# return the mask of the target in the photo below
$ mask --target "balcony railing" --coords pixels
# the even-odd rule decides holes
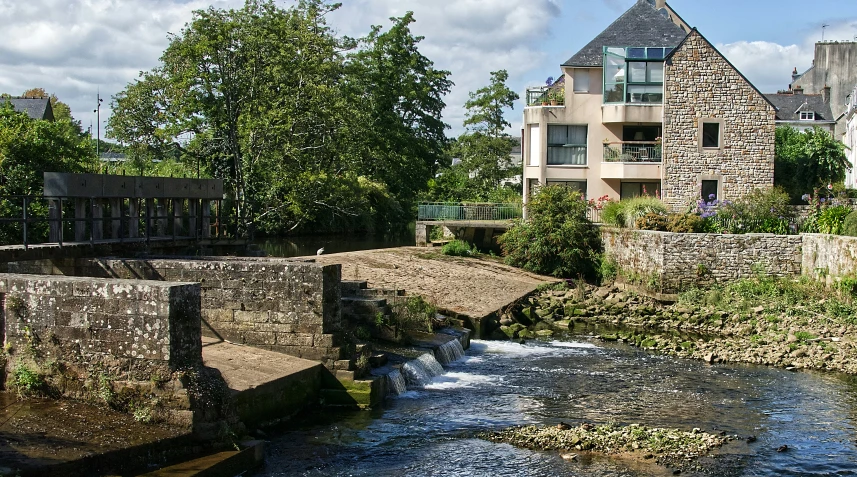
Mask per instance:
[[[564,105],[564,92],[563,87],[561,84],[559,87],[555,86],[550,87],[546,86],[528,88],[526,92],[526,101],[527,106],[554,105]]]
[[[418,207],[418,220],[440,220],[494,221],[515,219],[522,216],[522,204],[506,203],[420,203]]]
[[[624,141],[622,142],[614,142],[604,143],[603,152],[603,162],[662,162],[660,142],[650,141]]]

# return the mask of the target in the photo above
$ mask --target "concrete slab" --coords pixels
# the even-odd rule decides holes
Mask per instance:
[[[204,365],[218,369],[221,373],[230,389],[234,392],[239,392],[258,387],[282,378],[321,366],[319,362],[307,360],[276,352],[227,342],[208,337],[203,337],[203,357]]]
[[[311,361],[267,350],[220,341],[209,337],[203,337],[203,357],[204,365],[219,370],[233,395],[239,417],[247,425],[252,427],[268,421],[291,417],[303,409],[318,403],[322,383],[323,373],[329,373],[320,362]]]

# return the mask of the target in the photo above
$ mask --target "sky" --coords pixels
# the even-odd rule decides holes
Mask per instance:
[[[170,34],[180,32],[194,10],[208,8],[241,8],[244,0],[0,0],[0,91],[15,95],[38,86],[70,105],[74,117],[97,135],[97,95],[105,99],[100,109],[101,137],[110,113],[109,100],[142,72],[157,66]],[[413,10],[416,21],[411,27],[414,33],[425,37],[418,49],[438,67],[450,71],[455,86],[445,99],[447,105],[443,119],[451,126],[450,137],[463,132],[464,107],[468,93],[488,84],[491,71],[506,69],[510,74],[508,85],[523,97],[527,86],[542,85],[547,77],[561,75],[559,66],[637,1],[631,0],[341,0],[342,8],[328,17],[330,25],[340,34],[358,37],[369,32],[371,25],[390,26],[389,18]],[[824,24],[824,40],[857,40],[857,4],[851,0],[671,0],[673,9],[707,38],[761,91],[769,94],[788,87],[793,67],[802,72],[811,67],[815,42],[821,40]],[[512,124],[509,133],[520,133],[523,103],[519,100],[505,118]],[[277,0],[284,8],[294,4],[288,0]]]

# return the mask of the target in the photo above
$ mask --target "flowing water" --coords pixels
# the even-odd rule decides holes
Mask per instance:
[[[592,343],[583,338],[578,341],[534,342],[522,345],[508,342],[474,341],[464,357],[445,367],[443,374],[428,378],[429,371],[402,370],[408,379],[408,391],[388,401],[384,408],[365,412],[334,413],[327,411],[274,438],[268,446],[267,464],[260,476],[607,476],[670,475],[669,471],[639,462],[584,455],[579,463],[563,461],[557,452],[537,452],[479,440],[476,433],[522,424],[639,423],[652,426],[673,427],[758,437],[756,442],[737,441],[726,446],[716,458],[704,460],[709,475],[726,476],[813,475],[857,475],[857,378],[831,373],[798,372],[755,366],[713,365],[652,354],[620,344]],[[428,355],[412,368],[435,368]],[[784,444],[791,450],[776,452]]]

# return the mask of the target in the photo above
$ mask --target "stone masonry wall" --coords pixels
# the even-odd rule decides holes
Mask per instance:
[[[0,274],[0,290],[5,302],[2,322],[7,373],[11,374],[9,381],[14,387],[16,376],[24,369],[42,376],[45,382],[38,385],[40,393],[106,403],[120,410],[150,413],[152,417],[190,428],[194,420],[190,399],[180,380],[185,371],[202,365],[202,352],[200,334],[200,289],[198,284],[50,276]]]
[[[802,267],[802,273],[807,276],[815,277],[829,281],[837,277],[857,274],[857,237],[839,236],[820,234],[803,234]]]
[[[201,291],[202,335],[280,352],[310,360],[321,361],[331,370],[344,353],[340,348],[341,313],[340,308],[341,265],[322,266],[315,263],[277,259],[234,259],[216,258],[194,259],[188,258],[166,259],[77,259],[9,263],[10,271],[81,276],[110,277],[128,279],[143,278],[151,280],[200,282]]]
[[[663,160],[664,172],[662,188],[663,199],[673,210],[682,209],[700,199],[701,180],[718,180],[720,191],[718,199],[734,200],[757,188],[773,186],[775,127],[775,110],[703,36],[694,29],[666,63],[664,77],[665,92],[663,134]],[[703,119],[721,120],[721,148],[717,150],[702,149],[699,125]]]
[[[686,234],[663,232],[603,228],[602,234],[605,250],[616,261],[626,280],[630,276],[648,288],[664,293],[674,293],[696,286],[705,286],[753,276],[759,273],[777,276],[795,276],[801,274],[802,246],[802,237],[767,234]],[[661,259],[649,261],[639,258],[648,253]]]

